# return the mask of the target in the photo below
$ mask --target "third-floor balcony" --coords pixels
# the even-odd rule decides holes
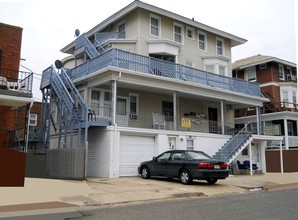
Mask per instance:
[[[88,60],[84,63],[69,70],[68,73],[72,81],[78,80],[80,78],[87,79],[89,74],[94,73],[103,69],[111,67],[116,68],[153,75],[185,81],[215,88],[218,88],[257,97],[263,97],[260,91],[260,87],[258,83],[250,82],[238,79],[215,74],[204,71],[186,66],[171,62],[162,60],[148,56],[144,56],[121,50],[114,48],[103,53],[92,59]]]

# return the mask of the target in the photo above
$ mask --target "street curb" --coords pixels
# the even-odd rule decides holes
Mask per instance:
[[[269,191],[273,191],[285,189],[291,189],[298,188],[298,183],[289,183],[287,184],[282,184],[266,185],[264,186],[263,189]]]
[[[13,217],[18,217],[32,215],[36,215],[47,214],[52,213],[50,214],[57,213],[61,213],[76,212],[79,207],[79,206],[67,203],[56,201],[52,201],[54,202],[35,203],[25,204],[14,205],[0,206],[0,219],[4,218]]]

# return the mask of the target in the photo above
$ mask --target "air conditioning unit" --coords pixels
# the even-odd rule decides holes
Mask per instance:
[[[0,89],[7,89],[7,80],[4,76],[0,76]]]
[[[288,75],[288,81],[296,81],[296,76],[292,75]]]
[[[7,82],[7,86],[9,90],[19,91],[20,89],[25,87],[25,84],[24,83],[14,82]]]

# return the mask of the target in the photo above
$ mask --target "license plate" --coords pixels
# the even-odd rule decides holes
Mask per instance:
[[[220,166],[218,165],[214,165],[214,169],[220,169]]]

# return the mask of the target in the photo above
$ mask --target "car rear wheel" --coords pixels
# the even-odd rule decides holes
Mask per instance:
[[[210,178],[208,179],[207,180],[208,184],[215,184],[216,183],[218,179],[214,178]]]
[[[141,175],[143,179],[147,179],[150,178],[150,172],[148,168],[148,167],[145,166],[141,168]]]
[[[192,177],[189,171],[187,170],[182,170],[180,173],[180,177],[181,183],[186,184],[190,184],[192,181]]]

